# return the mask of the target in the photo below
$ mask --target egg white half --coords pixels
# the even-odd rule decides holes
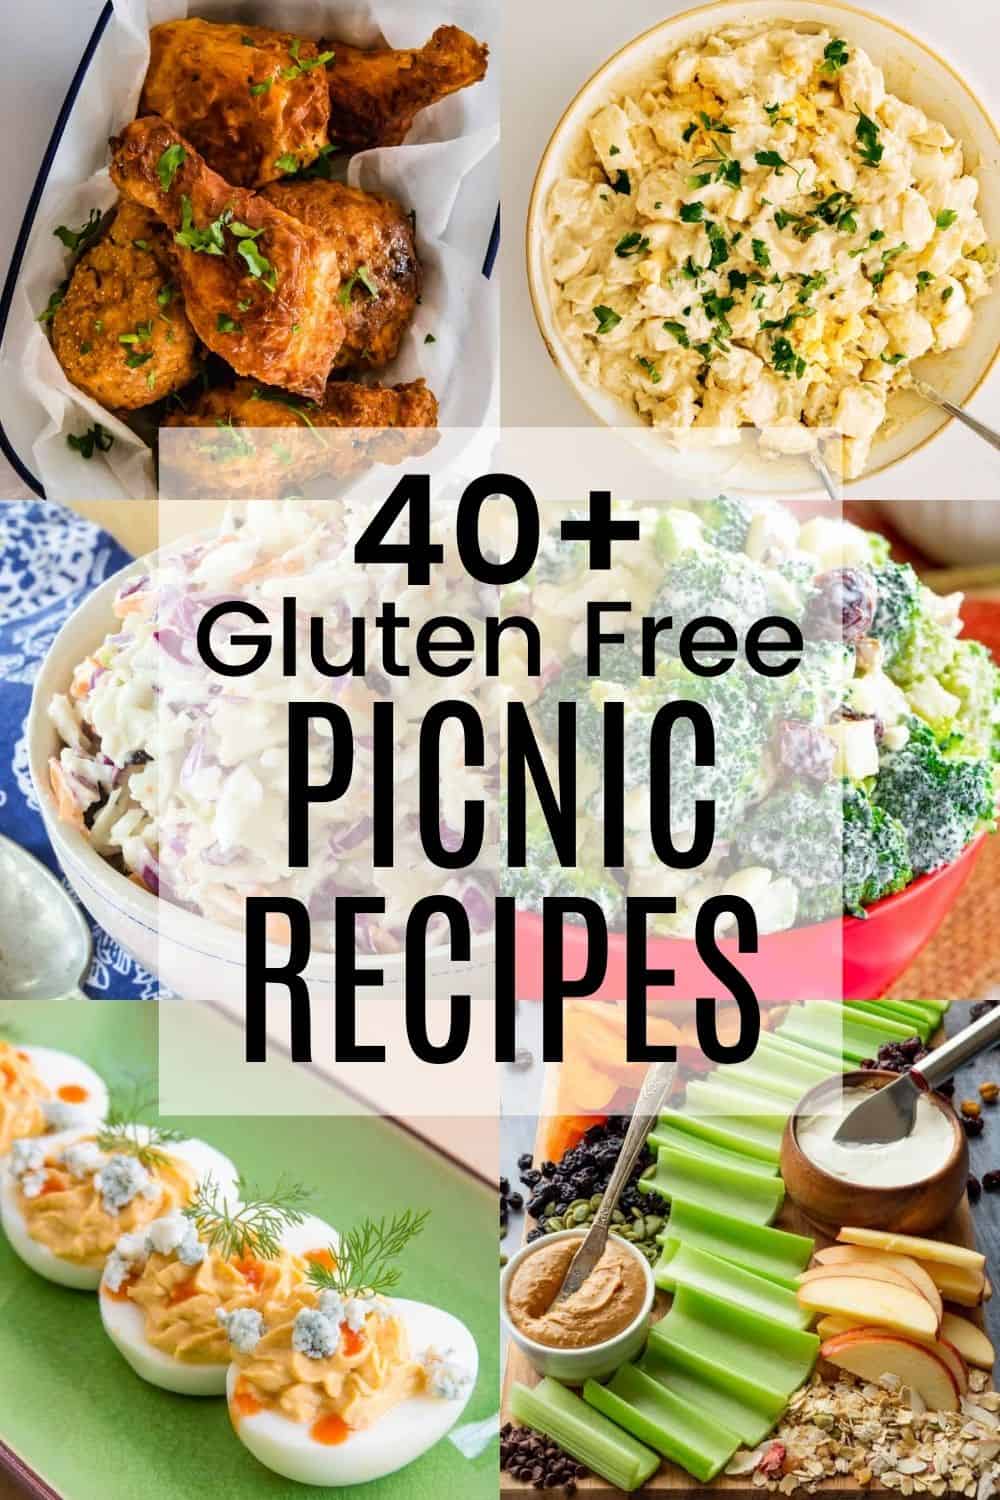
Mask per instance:
[[[103,1272],[103,1266],[87,1266],[59,1256],[31,1237],[18,1203],[17,1184],[6,1162],[0,1168],[0,1221],[12,1248],[29,1267],[48,1280],[75,1290],[97,1291]],[[235,1196],[238,1174],[233,1162],[202,1140],[188,1139],[168,1146],[164,1149],[171,1155],[184,1160],[193,1168],[199,1179],[213,1175],[224,1191]],[[48,1148],[61,1149],[92,1134],[94,1129],[83,1128],[39,1140]],[[138,1127],[141,1139],[143,1127]]]
[[[424,1454],[448,1432],[461,1415],[474,1388],[478,1369],[478,1352],[470,1331],[454,1316],[429,1304],[395,1297],[389,1302],[408,1330],[413,1358],[431,1347],[449,1354],[472,1378],[458,1397],[448,1400],[427,1394],[416,1395],[393,1408],[368,1429],[355,1432],[342,1444],[327,1447],[310,1437],[308,1426],[294,1422],[274,1411],[265,1410],[248,1417],[234,1414],[230,1405],[230,1418],[238,1437],[260,1462],[277,1473],[295,1481],[316,1486],[335,1487],[371,1481],[395,1472]],[[232,1365],[227,1379],[227,1393],[230,1403],[239,1377],[239,1366]]]
[[[86,1089],[87,1099],[78,1102],[68,1101],[79,1112],[78,1123],[73,1129],[92,1128],[105,1118],[108,1106],[108,1090],[103,1080],[88,1064],[74,1055],[54,1049],[32,1045],[19,1048],[27,1057],[38,1076],[54,1097],[59,1098],[59,1090],[71,1085]],[[66,1132],[48,1132],[47,1140]]]
[[[102,1320],[106,1332],[135,1373],[151,1384],[179,1394],[195,1396],[219,1396],[225,1393],[229,1362],[218,1364],[198,1364],[183,1362],[152,1345],[146,1336],[144,1310],[132,1302],[107,1295],[102,1285],[99,1303]],[[289,1227],[281,1237],[282,1246],[295,1254],[336,1244],[336,1233],[326,1221],[310,1216],[302,1224]]]

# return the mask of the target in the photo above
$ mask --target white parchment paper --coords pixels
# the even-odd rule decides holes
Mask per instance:
[[[134,117],[149,56],[148,31],[152,24],[192,13],[207,19],[258,24],[360,45],[420,46],[440,24],[456,24],[491,45],[488,78],[419,114],[406,145],[358,153],[347,163],[346,180],[357,187],[388,193],[416,212],[417,245],[424,271],[422,302],[395,361],[377,376],[384,384],[424,377],[439,399],[441,427],[475,428],[495,422],[499,331],[497,292],[481,273],[499,197],[499,0],[347,0],[256,0],[245,4],[201,0],[114,0],[114,12],[80,90],[41,200],[13,302],[0,361],[0,409],[12,443],[54,500],[156,497],[152,451],[132,430],[68,382],[37,319],[71,262],[54,229],[62,223],[78,229],[94,206],[106,211],[118,196],[107,172],[107,140]],[[67,446],[66,434],[83,432],[97,421],[116,438],[110,451],[86,461]]]

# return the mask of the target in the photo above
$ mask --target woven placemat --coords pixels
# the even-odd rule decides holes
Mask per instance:
[[[942,926],[912,964],[888,991],[888,996],[900,1000],[926,998],[956,1000],[978,1000],[1000,982],[1000,833],[987,838],[970,877]]]

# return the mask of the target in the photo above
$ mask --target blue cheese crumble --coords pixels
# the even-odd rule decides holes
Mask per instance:
[[[19,1139],[14,1141],[10,1155],[10,1167],[12,1176],[20,1180],[27,1174],[38,1170],[44,1166],[45,1158],[45,1148],[35,1139]]]
[[[216,1314],[219,1324],[223,1327],[230,1342],[239,1353],[248,1354],[253,1352],[265,1332],[265,1327],[261,1313],[257,1309],[247,1308],[239,1308],[229,1311],[220,1307]]]
[[[135,1157],[127,1155],[112,1155],[94,1175],[95,1188],[101,1193],[103,1209],[110,1215],[115,1215],[128,1206],[136,1197],[141,1196],[151,1200],[159,1195],[160,1187],[149,1173]]]
[[[20,1182],[21,1190],[25,1198],[32,1199],[39,1197],[44,1189],[48,1173],[43,1169],[28,1172],[22,1176]]]
[[[442,1352],[429,1347],[419,1359],[427,1374],[428,1387],[430,1394],[444,1400],[454,1400],[463,1395],[471,1382],[471,1376],[467,1369],[452,1358],[453,1350],[449,1349]]]
[[[293,1325],[292,1344],[293,1349],[309,1358],[318,1360],[330,1357],[337,1352],[341,1340],[339,1324],[335,1323],[322,1312],[315,1309],[302,1309],[297,1314]]]
[[[185,1265],[194,1266],[201,1264],[206,1254],[205,1248],[198,1239],[196,1228],[181,1212],[175,1212],[155,1220],[147,1227],[146,1240],[148,1249],[166,1256],[173,1254]]]
[[[47,1128],[51,1131],[62,1131],[78,1127],[88,1118],[86,1110],[59,1099],[43,1100],[41,1106]]]
[[[82,1141],[67,1147],[62,1153],[60,1159],[74,1178],[82,1179],[97,1172],[105,1158],[94,1141]]]

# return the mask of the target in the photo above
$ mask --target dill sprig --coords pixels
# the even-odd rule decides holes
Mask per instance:
[[[150,1169],[165,1165],[168,1159],[164,1146],[187,1139],[184,1132],[143,1121],[142,1116],[156,1109],[156,1098],[134,1083],[128,1089],[113,1090],[105,1120],[98,1130],[96,1137],[98,1148],[108,1154],[123,1154],[135,1156],[144,1167]]]
[[[308,1278],[319,1290],[332,1290],[343,1296],[369,1296],[386,1293],[398,1284],[402,1272],[392,1262],[400,1256],[408,1243],[423,1230],[430,1212],[417,1213],[407,1210],[388,1221],[365,1219],[341,1236],[338,1247],[329,1246],[334,1269],[314,1262],[308,1270]]]
[[[306,1187],[281,1176],[270,1193],[266,1195],[242,1178],[238,1181],[239,1204],[233,1205],[214,1178],[210,1174],[199,1183],[194,1201],[182,1213],[194,1223],[200,1239],[227,1259],[241,1259],[248,1256],[264,1260],[274,1260],[280,1252],[282,1230],[303,1223],[306,1216],[303,1210],[313,1194]]]

